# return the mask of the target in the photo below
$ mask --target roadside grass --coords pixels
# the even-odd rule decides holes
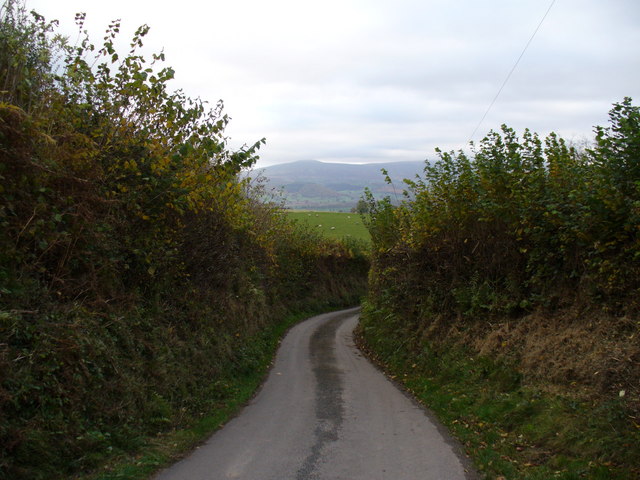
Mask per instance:
[[[559,479],[625,480],[640,479],[640,423],[625,407],[625,399],[618,397],[593,401],[562,393],[551,393],[533,385],[526,385],[514,367],[472,355],[462,348],[423,344],[419,349],[406,347],[411,343],[392,322],[382,322],[377,315],[367,312],[361,325],[359,342],[363,350],[386,371],[389,376],[399,382],[422,403],[435,413],[441,421],[461,442],[483,478],[499,480],[536,480]]]
[[[289,328],[305,319],[332,310],[330,306],[289,315],[282,322],[246,340],[243,358],[247,365],[236,365],[234,371],[225,378],[217,381],[216,388],[219,392],[222,383],[224,393],[216,406],[188,428],[174,430],[152,437],[131,439],[130,444],[133,453],[121,452],[115,455],[111,451],[104,457],[111,459],[99,469],[72,477],[78,480],[145,480],[184,457],[237,414],[256,392],[267,374],[280,341]]]
[[[287,212],[289,217],[301,223],[306,223],[311,227],[318,230],[328,237],[338,239],[343,239],[347,238],[369,242],[371,241],[370,234],[363,223],[361,215],[356,213],[331,212],[292,210]]]

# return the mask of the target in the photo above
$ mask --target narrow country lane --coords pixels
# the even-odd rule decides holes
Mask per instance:
[[[358,319],[358,309],[353,309],[316,316],[297,325],[284,338],[269,377],[258,394],[242,412],[188,457],[157,475],[156,480],[221,480],[225,479],[268,480],[457,480],[475,478],[474,474],[465,472],[469,467],[459,454],[459,450],[423,409],[402,392],[362,356],[354,344],[352,334]]]

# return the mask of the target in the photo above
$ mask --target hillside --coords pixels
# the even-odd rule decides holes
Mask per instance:
[[[267,189],[281,191],[287,208],[323,210],[348,211],[355,206],[362,195],[365,188],[369,188],[377,199],[389,195],[393,200],[400,197],[404,186],[403,178],[413,178],[424,170],[424,162],[408,162],[359,164],[327,163],[314,160],[305,160],[275,165],[252,171],[250,177],[264,176],[267,180]],[[387,170],[393,185],[387,184],[381,170]]]

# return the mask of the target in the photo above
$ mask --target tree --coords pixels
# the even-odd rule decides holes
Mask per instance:
[[[360,199],[357,204],[356,206],[351,209],[351,213],[356,213],[361,215],[365,215],[369,213],[369,204],[364,199]]]

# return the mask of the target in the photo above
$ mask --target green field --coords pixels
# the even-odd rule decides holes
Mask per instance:
[[[300,222],[306,222],[312,227],[320,231],[329,237],[334,238],[342,239],[346,237],[370,242],[370,235],[363,223],[362,218],[359,214],[353,213],[309,211],[289,211],[288,215],[292,218]]]

